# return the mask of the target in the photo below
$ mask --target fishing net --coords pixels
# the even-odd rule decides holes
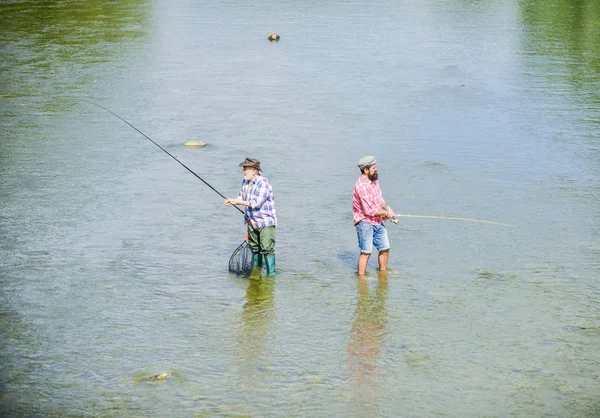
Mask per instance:
[[[247,242],[248,241],[243,241],[241,245],[237,247],[231,256],[229,262],[229,271],[236,274],[245,276],[249,276],[253,269],[253,253]]]

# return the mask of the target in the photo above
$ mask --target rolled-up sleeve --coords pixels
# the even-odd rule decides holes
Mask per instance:
[[[249,198],[249,203],[251,208],[255,209],[261,207],[267,199],[270,193],[270,186],[263,181],[261,181],[255,189],[253,194]]]
[[[374,206],[373,196],[369,194],[367,190],[361,190],[359,194],[359,199],[363,209],[364,214],[368,216],[374,216],[378,209],[375,204]]]

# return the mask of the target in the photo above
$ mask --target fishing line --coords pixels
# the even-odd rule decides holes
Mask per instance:
[[[174,156],[145,134],[133,125],[123,118],[112,111],[98,104],[85,99],[79,99],[86,102],[87,102],[96,106],[110,113],[118,118],[127,124],[138,132],[172,158],[176,161],[191,173],[200,180],[211,189],[224,199],[228,199],[202,178]],[[231,205],[243,214],[245,212],[237,206]]]
[[[466,218],[452,217],[443,216],[425,215],[404,215],[402,214],[397,216],[400,217],[421,218],[438,219],[455,220],[464,221],[484,223],[494,224],[506,226],[511,227],[515,227],[509,224],[492,221],[475,219]],[[394,223],[398,224],[397,219]]]

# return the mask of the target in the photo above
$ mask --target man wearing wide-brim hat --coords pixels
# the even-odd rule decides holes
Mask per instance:
[[[242,169],[243,180],[240,192],[238,197],[225,199],[225,205],[239,205],[245,207],[244,214],[245,220],[248,225],[248,243],[254,255],[254,267],[262,267],[262,261],[263,255],[269,276],[275,274],[275,231],[277,223],[275,204],[272,188],[267,178],[261,175],[260,161],[252,158],[246,158],[239,165]]]
[[[390,246],[386,229],[382,222],[388,219],[398,219],[397,215],[384,200],[378,180],[377,161],[373,155],[360,158],[358,164],[361,174],[354,187],[353,194],[353,218],[357,233],[360,251],[358,262],[358,276],[363,276],[366,271],[367,264],[374,247],[379,251],[378,257],[379,271],[387,270]]]

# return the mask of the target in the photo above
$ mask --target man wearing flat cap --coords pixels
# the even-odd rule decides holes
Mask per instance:
[[[384,200],[378,180],[377,162],[374,156],[363,156],[358,162],[361,175],[354,186],[353,195],[353,218],[357,233],[360,252],[358,263],[358,273],[360,277],[366,273],[367,264],[374,247],[378,250],[379,271],[387,271],[387,266],[390,246],[386,229],[382,222],[388,219],[397,219],[397,215]]]
[[[254,255],[254,267],[262,267],[262,259],[264,255],[268,275],[275,275],[275,230],[277,223],[275,204],[272,188],[267,178],[261,175],[260,161],[252,158],[246,158],[239,165],[242,169],[243,180],[238,198],[224,200],[225,205],[239,205],[245,207],[244,213],[245,221],[248,225],[248,243]]]

